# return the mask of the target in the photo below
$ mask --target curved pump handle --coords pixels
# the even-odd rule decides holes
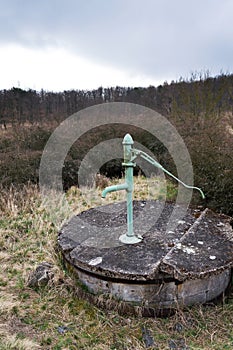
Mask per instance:
[[[195,189],[199,191],[203,199],[205,199],[205,196],[203,192],[200,188],[193,186],[188,185],[186,184],[182,181],[167,170],[158,162],[153,159],[153,158],[143,151],[132,148],[131,150],[132,154],[131,161],[132,161],[137,158],[138,155],[156,167],[160,169],[180,183],[185,187],[191,189]]]

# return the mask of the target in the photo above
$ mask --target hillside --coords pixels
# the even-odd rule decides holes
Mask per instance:
[[[232,155],[233,143],[233,75],[223,75],[217,77],[201,76],[192,76],[189,81],[181,79],[178,81],[156,87],[151,86],[147,88],[126,88],[122,87],[108,88],[100,88],[96,90],[88,91],[75,90],[58,93],[30,90],[26,91],[18,88],[0,91],[0,119],[2,127],[0,131],[0,161],[1,167],[0,174],[1,182],[4,186],[8,186],[12,183],[21,184],[29,182],[38,183],[38,172],[41,154],[50,135],[58,124],[73,113],[96,104],[120,101],[140,104],[162,113],[176,128],[183,139],[189,151],[194,168],[195,184],[203,189],[207,196],[206,204],[213,209],[232,215],[233,211],[233,159]],[[89,150],[103,140],[124,136],[126,130],[125,126],[117,124],[113,126],[99,127],[89,132],[78,140],[71,148],[64,164],[63,175],[64,188],[67,190],[71,185],[78,185],[77,173],[82,160]],[[152,135],[142,130],[129,126],[126,132],[131,132],[136,140],[150,149],[161,163],[172,172],[176,172],[175,166],[165,147]],[[102,167],[101,172],[110,177],[122,176],[121,160],[109,162]]]

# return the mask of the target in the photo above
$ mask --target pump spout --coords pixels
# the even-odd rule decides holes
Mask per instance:
[[[102,191],[102,198],[106,198],[106,195],[111,192],[122,190],[128,190],[128,184],[126,183],[122,183],[124,184],[115,185],[107,187]]]

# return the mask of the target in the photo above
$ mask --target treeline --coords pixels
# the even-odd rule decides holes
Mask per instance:
[[[0,121],[2,124],[13,123],[21,124],[27,122],[34,124],[43,121],[55,120],[60,121],[74,113],[85,108],[96,104],[119,101],[124,102],[129,102],[144,105],[166,115],[176,116],[183,115],[219,115],[223,112],[228,111],[233,111],[233,75],[224,74],[214,77],[193,75],[189,80],[180,79],[179,82],[165,83],[157,87],[151,86],[144,88],[127,88],[123,87],[99,88],[95,90],[72,90],[55,93],[42,90],[39,92],[29,89],[28,91],[15,87],[9,90],[4,90],[0,91]]]

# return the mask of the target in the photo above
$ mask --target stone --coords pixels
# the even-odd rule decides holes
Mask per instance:
[[[52,271],[53,264],[46,262],[42,262],[37,266],[35,270],[30,273],[28,278],[27,285],[29,287],[34,288],[38,287],[45,286],[53,279],[54,275]]]
[[[144,343],[146,348],[150,348],[155,346],[155,342],[150,330],[145,326],[143,326],[142,329],[142,339]]]
[[[189,209],[186,211],[175,204],[149,200],[147,201],[133,201],[134,213],[135,233],[144,235],[142,242],[130,245],[122,244],[119,240],[119,236],[127,230],[126,219],[126,202],[117,203],[90,209],[75,216],[65,225],[61,229],[58,236],[58,243],[65,262],[74,271],[78,278],[87,288],[94,295],[106,294],[130,304],[160,310],[198,303],[205,303],[215,298],[225,291],[230,281],[233,262],[233,232],[229,217],[217,214],[210,210]],[[170,217],[175,209],[178,214],[184,212],[183,217],[178,219],[174,216],[171,222]]]

